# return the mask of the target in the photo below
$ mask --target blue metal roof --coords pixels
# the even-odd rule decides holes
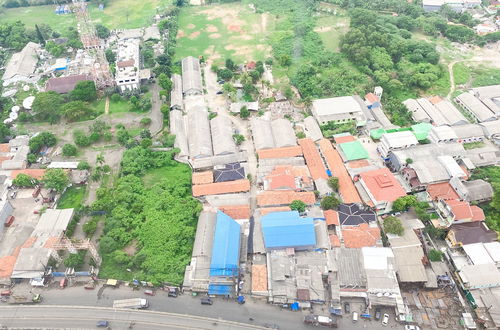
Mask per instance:
[[[311,218],[300,218],[298,211],[288,211],[284,212],[272,212],[262,217],[261,222],[265,246],[268,249],[286,248],[290,247],[297,248],[313,248],[316,244],[316,240],[313,219]]]
[[[208,294],[211,295],[230,295],[232,290],[232,286],[230,285],[229,285],[209,284],[208,290]]]
[[[229,216],[218,210],[212,252],[212,256],[210,268],[210,276],[234,276],[238,275],[240,244],[240,225]]]

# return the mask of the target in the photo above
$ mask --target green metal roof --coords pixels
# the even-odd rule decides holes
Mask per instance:
[[[370,137],[375,140],[379,140],[382,136],[382,135],[386,133],[386,131],[384,129],[380,128],[378,129],[374,129],[370,130]]]
[[[411,128],[415,136],[419,141],[427,139],[429,131],[430,131],[433,126],[432,124],[426,123],[417,123],[419,124],[412,125]]]
[[[369,157],[368,153],[363,146],[359,140],[343,143],[339,145],[347,159],[349,161],[361,159],[365,159]]]

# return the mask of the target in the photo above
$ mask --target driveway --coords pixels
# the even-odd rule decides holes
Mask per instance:
[[[159,97],[159,93],[160,89],[156,81],[151,85],[152,99],[152,109],[150,114],[152,122],[151,121],[150,130],[153,136],[161,132],[163,128],[163,115],[161,111],[161,107],[162,103]]]

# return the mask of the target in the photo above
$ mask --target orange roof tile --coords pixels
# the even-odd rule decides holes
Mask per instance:
[[[5,256],[0,258],[0,278],[3,278],[10,277],[12,274],[13,269],[17,260],[17,258],[20,252],[21,248],[28,248],[33,246],[37,239],[36,237],[29,237],[21,246],[17,246],[14,250],[12,254],[12,255]]]
[[[43,175],[44,175],[46,170],[44,169],[24,169],[22,170],[13,170],[11,173],[11,178],[14,179],[18,176],[17,175],[22,173],[23,174],[29,175],[31,177],[39,180],[42,179]]]
[[[59,237],[49,237],[46,241],[43,247],[46,248],[52,248],[54,245],[55,244],[59,242]]]
[[[328,177],[323,161],[312,139],[307,138],[303,139],[298,139],[299,144],[302,148],[305,160],[311,174],[311,177],[315,180],[322,178],[327,179]]]
[[[369,93],[365,95],[365,99],[371,103],[373,104],[374,103],[379,101],[378,95],[377,97],[376,95],[372,93]]]
[[[288,206],[283,206],[279,207],[274,207],[260,208],[259,211],[261,215],[262,216],[263,216],[269,213],[274,212],[290,211],[292,209]]]
[[[299,178],[306,184],[311,182],[310,175],[308,168],[305,166],[300,166],[282,165],[278,165],[273,169],[267,178],[268,178],[274,175],[280,175],[284,174],[293,176],[295,178]]]
[[[333,147],[330,141],[326,139],[319,140],[319,145],[324,158],[325,158],[328,166],[334,176],[338,177],[339,181],[339,193],[344,203],[362,203],[361,199],[349,175],[339,154]]]
[[[353,248],[372,247],[377,245],[377,241],[381,239],[380,229],[377,227],[370,227],[368,224],[364,223],[358,226],[346,227],[342,229],[342,235],[344,242],[344,246],[347,248]]]
[[[213,183],[213,175],[212,171],[206,171],[202,172],[194,172],[192,175],[192,184],[195,185],[202,184],[206,184]]]
[[[246,178],[241,180],[215,183],[207,184],[194,185],[192,188],[193,194],[195,197],[207,195],[225,194],[230,193],[245,192],[250,190],[250,182]]]
[[[457,221],[463,220],[478,221],[485,221],[485,216],[483,210],[477,206],[471,205],[466,201],[452,200],[448,200],[444,202],[450,207],[451,211],[455,217],[454,220]]]
[[[339,226],[340,224],[339,219],[338,212],[333,210],[327,210],[325,211],[324,212],[324,217],[325,215],[327,225],[334,225]]]
[[[0,163],[4,162],[3,161],[12,159],[12,157],[10,156],[0,156]]]
[[[376,201],[384,201],[391,202],[402,196],[406,196],[406,192],[401,185],[388,168],[383,168],[375,170],[361,173],[360,176],[363,181],[373,197],[374,197]]]
[[[338,236],[334,234],[330,234],[329,237],[331,246],[334,247],[339,247],[341,246],[339,237]]]
[[[259,159],[278,158],[284,158],[300,156],[302,155],[302,148],[299,146],[294,146],[290,147],[275,148],[271,149],[259,150],[257,152]]]
[[[250,217],[250,206],[248,205],[228,205],[226,206],[220,206],[219,208],[220,210],[234,219],[249,219]]]
[[[334,139],[336,144],[341,144],[343,143],[355,141],[357,139],[353,136],[351,135],[345,135],[347,136],[342,136],[334,137]]]
[[[433,201],[434,200],[442,200],[459,199],[459,196],[448,182],[447,182],[442,183],[430,184],[427,186],[427,192]]]
[[[266,265],[252,265],[252,277],[251,275],[252,283],[252,292],[266,292],[268,289],[268,285],[267,287],[268,282],[267,269]]]
[[[363,159],[359,160],[349,161],[347,164],[348,167],[352,169],[353,168],[359,168],[366,167],[370,165],[369,161],[365,159]]]
[[[300,200],[309,205],[314,204],[316,200],[313,192],[305,192],[283,191],[265,191],[257,195],[257,205],[261,206],[282,205],[289,205],[292,201],[296,200]]]
[[[433,105],[438,103],[442,101],[442,99],[438,96],[435,96],[431,97],[428,99]]]
[[[0,144],[0,152],[10,152],[10,148],[8,143],[3,143],[5,144]]]
[[[276,175],[271,175],[266,177],[269,183],[269,190],[288,189],[292,190],[296,189],[295,177],[291,175],[285,174],[280,174]]]

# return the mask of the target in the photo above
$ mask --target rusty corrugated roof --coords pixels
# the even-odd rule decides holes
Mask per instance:
[[[278,158],[286,158],[300,156],[302,155],[302,148],[299,146],[290,146],[292,147],[287,147],[268,149],[258,150],[257,152],[259,159]]]
[[[267,287],[268,282],[267,269],[266,265],[262,264],[264,265],[252,265],[252,277],[251,275],[252,283],[252,292],[266,292],[268,289],[268,285]]]
[[[298,142],[302,149],[303,154],[312,177],[314,181],[315,180],[323,178],[324,179],[328,179],[328,175],[327,175],[325,166],[321,157],[312,139],[306,138],[304,139],[299,139]]]
[[[296,200],[300,200],[309,205],[314,204],[316,200],[313,192],[305,192],[283,191],[266,191],[257,195],[257,205],[262,206],[270,206],[289,205],[292,201]]]
[[[230,193],[245,192],[250,190],[250,182],[246,178],[241,180],[215,183],[207,184],[194,185],[192,188],[193,194],[195,197],[208,195],[225,194]]]
[[[250,206],[248,205],[228,205],[226,206],[220,206],[219,208],[220,210],[234,219],[249,219],[250,217]]]
[[[213,175],[212,171],[206,171],[202,172],[194,172],[192,175],[192,184],[195,185],[202,184],[206,184],[213,183]]]
[[[377,245],[377,241],[381,239],[380,229],[377,227],[371,227],[367,224],[361,224],[358,226],[348,226],[342,228],[342,235],[345,248],[352,248],[373,247]]]

